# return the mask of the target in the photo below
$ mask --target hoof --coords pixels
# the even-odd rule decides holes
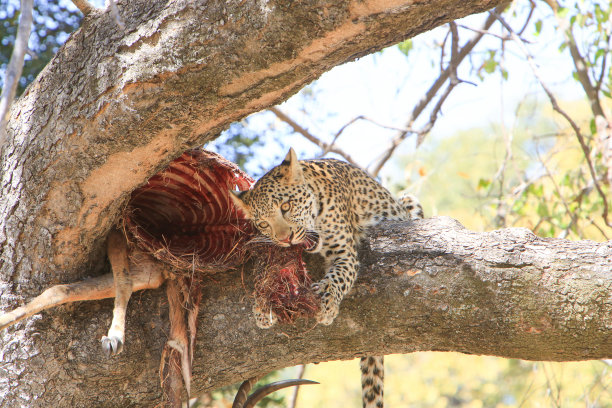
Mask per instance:
[[[109,337],[105,336],[101,339],[102,348],[104,352],[108,357],[116,355],[122,352],[123,348],[123,340],[115,336]]]

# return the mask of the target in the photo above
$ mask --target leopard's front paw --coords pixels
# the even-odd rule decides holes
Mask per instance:
[[[259,306],[255,305],[253,308],[253,312],[255,319],[256,324],[259,328],[266,329],[271,327],[277,323],[278,319],[276,315],[270,309],[268,312],[264,312]]]
[[[316,317],[317,322],[324,325],[330,325],[339,313],[339,307],[341,299],[336,293],[333,286],[329,280],[325,279],[312,285],[312,290],[320,297],[320,307]]]

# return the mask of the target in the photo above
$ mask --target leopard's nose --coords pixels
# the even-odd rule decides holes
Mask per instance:
[[[294,234],[291,232],[287,237],[283,239],[279,239],[279,242],[283,243],[290,244]]]

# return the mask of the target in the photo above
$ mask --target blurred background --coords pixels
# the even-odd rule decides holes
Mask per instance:
[[[207,147],[238,163],[255,178],[280,162],[290,146],[296,149],[300,158],[337,157],[364,168],[395,193],[407,191],[419,196],[427,216],[446,215],[456,218],[468,228],[479,231],[516,226],[532,229],[538,236],[607,241],[612,235],[610,188],[612,181],[612,117],[610,106],[612,21],[609,1],[516,1],[506,8],[465,18],[329,71],[280,106],[252,115],[233,125]],[[612,407],[612,361],[553,363],[524,361],[450,353],[417,353],[386,357],[386,406],[392,407]],[[357,360],[288,368],[272,374],[263,381],[300,376],[318,381],[323,385],[302,387],[296,399],[292,389],[280,392],[267,399],[262,407],[360,407],[360,374]],[[21,93],[80,24],[81,15],[69,1],[48,2],[35,0],[34,27],[19,88]],[[0,0],[0,70],[4,70],[14,43],[19,15],[19,0]],[[192,405],[230,407],[235,387],[207,394]]]

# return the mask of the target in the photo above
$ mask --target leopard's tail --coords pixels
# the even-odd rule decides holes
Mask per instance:
[[[368,357],[362,357],[360,364],[362,375],[362,394],[363,408],[383,408],[384,374],[384,356],[370,356]]]
[[[409,194],[403,194],[398,200],[401,205],[405,208],[408,214],[410,219],[420,219],[424,218],[423,209],[417,197],[413,195]]]

